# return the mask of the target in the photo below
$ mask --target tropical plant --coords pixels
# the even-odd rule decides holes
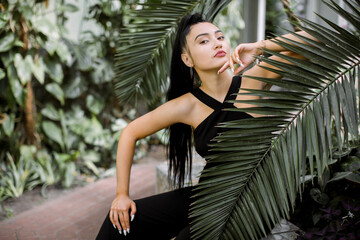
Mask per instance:
[[[4,165],[1,167],[3,172],[2,173],[4,180],[3,191],[4,198],[9,197],[16,198],[22,195],[25,190],[31,190],[40,183],[39,179],[35,170],[34,163],[25,157],[28,152],[24,154],[26,155],[22,155],[17,163],[15,163],[13,157],[7,152],[7,156],[10,163],[9,165]],[[22,148],[22,151],[27,151],[31,149],[26,148]]]
[[[296,208],[291,217],[293,223],[301,229],[304,233],[299,236],[299,239],[315,239],[358,239],[360,236],[360,201],[360,157],[360,148],[352,150],[348,156],[334,157],[334,163],[330,164],[328,173],[324,179],[325,183],[324,189],[320,189],[323,187],[316,183],[306,182],[301,202],[297,200]]]
[[[350,30],[345,29],[320,16],[330,26],[327,28],[303,18],[299,18],[305,26],[294,23],[298,27],[316,38],[319,42],[290,31],[291,34],[306,42],[305,44],[285,38],[280,38],[274,42],[309,59],[302,60],[264,49],[267,53],[282,58],[290,63],[285,63],[267,58],[258,57],[263,61],[272,65],[278,69],[263,67],[266,69],[282,75],[284,80],[247,76],[260,81],[281,87],[285,91],[274,91],[246,89],[248,95],[262,96],[260,100],[244,101],[258,107],[242,109],[229,109],[229,111],[241,111],[262,114],[262,117],[223,123],[221,126],[230,130],[215,139],[212,150],[222,153],[211,155],[209,161],[218,165],[201,173],[204,180],[197,186],[197,200],[191,207],[192,226],[191,231],[194,239],[258,239],[266,234],[282,218],[289,218],[289,213],[294,210],[297,194],[301,195],[305,185],[305,175],[310,176],[313,182],[316,178],[322,190],[325,186],[325,179],[334,156],[341,154],[359,146],[359,133],[358,129],[359,105],[357,98],[359,94],[360,54],[360,2],[352,0],[344,0],[347,11],[331,0],[327,5],[352,25]],[[194,1],[159,1],[158,5],[144,5],[141,11],[132,11],[131,16],[142,16],[144,21],[129,24],[123,40],[133,45],[124,52],[125,46],[119,49],[117,69],[117,95],[122,100],[132,97],[137,93],[146,98],[151,105],[162,95],[166,80],[166,72],[168,68],[170,41],[164,41],[172,35],[177,20],[186,13],[196,10]],[[217,10],[212,13],[218,13],[220,9],[228,1],[212,2],[202,1],[199,5],[205,2],[210,4],[206,8]]]
[[[61,182],[63,186],[69,187],[83,174],[95,177],[102,177],[102,169],[114,166],[116,154],[116,142],[122,129],[137,113],[127,105],[117,103],[112,93],[113,61],[118,35],[118,30],[122,24],[123,12],[128,6],[125,2],[137,2],[124,0],[112,1],[99,1],[89,6],[89,12],[84,20],[96,22],[98,32],[87,31],[82,33],[78,42],[67,39],[64,25],[68,13],[75,13],[78,9],[76,5],[60,1],[53,1],[54,10],[49,9],[49,0],[32,0],[26,1],[6,0],[0,2],[0,150],[1,177],[0,186],[0,201],[6,197],[18,196],[24,191],[13,191],[10,183],[17,186],[15,189],[28,189],[15,182],[19,171],[35,171],[36,180],[45,190],[46,186]],[[31,156],[23,156],[24,143],[31,149],[37,149]],[[49,20],[48,14],[56,14],[56,22]],[[139,143],[138,149],[147,144],[145,140]],[[137,157],[143,156],[145,152],[141,150],[137,152]],[[21,169],[22,165],[32,169]],[[10,188],[11,194],[5,194]],[[19,164],[25,161],[29,164]]]
[[[151,0],[141,4],[136,8],[128,10],[126,16],[128,22],[121,32],[119,40],[122,44],[117,50],[118,52],[116,59],[115,69],[116,73],[115,80],[115,92],[119,101],[144,100],[150,108],[155,106],[164,100],[164,92],[167,87],[167,78],[169,70],[171,54],[171,47],[176,31],[178,21],[185,15],[192,12],[202,12],[211,21],[231,0],[206,0],[202,1],[194,0],[179,1],[165,0]]]
[[[258,91],[247,89],[249,95],[261,95],[263,99],[244,102],[257,105],[258,107],[234,110],[263,114],[263,117],[247,120],[242,120],[221,124],[230,130],[215,139],[221,143],[213,143],[213,150],[223,152],[211,156],[210,162],[218,162],[219,166],[203,172],[202,176],[206,179],[198,187],[200,199],[192,207],[192,217],[195,217],[192,230],[195,238],[208,239],[230,239],[235,236],[240,239],[256,239],[266,235],[267,229],[271,229],[282,218],[289,218],[289,212],[294,210],[297,193],[301,194],[304,187],[302,180],[307,175],[316,176],[320,186],[325,187],[325,176],[335,154],[359,146],[358,122],[359,108],[357,101],[356,80],[359,76],[359,57],[360,53],[359,34],[359,3],[354,1],[344,1],[355,13],[347,12],[333,1],[327,5],[354,25],[354,33],[339,27],[325,18],[321,17],[333,29],[329,29],[302,18],[300,19],[308,27],[297,26],[320,41],[318,42],[290,31],[310,45],[304,44],[284,38],[273,41],[287,49],[306,57],[308,61],[291,57],[265,49],[267,53],[280,57],[290,62],[289,64],[267,58],[262,60],[279,69],[263,67],[287,78],[282,80],[253,77],[248,77],[285,88],[282,92],[270,91]],[[332,132],[336,137],[336,145],[332,140]]]

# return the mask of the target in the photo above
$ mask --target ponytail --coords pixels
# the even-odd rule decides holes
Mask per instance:
[[[170,84],[167,96],[167,100],[171,100],[176,98],[193,90],[195,83],[194,74],[190,74],[190,68],[185,65],[181,59],[181,55],[186,47],[186,37],[189,32],[192,25],[202,22],[206,22],[199,13],[196,14],[184,16],[178,26],[176,37],[174,42],[171,62],[170,77]],[[186,177],[191,181],[192,150],[192,131],[191,126],[181,123],[177,123],[169,127],[169,134],[170,136],[167,150],[169,161],[169,174],[174,180],[173,184],[180,188],[184,186],[184,182]]]

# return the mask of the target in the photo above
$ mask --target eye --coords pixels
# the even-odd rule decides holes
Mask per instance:
[[[199,43],[202,44],[204,44],[208,42],[208,40],[203,40]]]
[[[220,36],[219,35],[218,40],[223,40],[224,38],[224,36]]]

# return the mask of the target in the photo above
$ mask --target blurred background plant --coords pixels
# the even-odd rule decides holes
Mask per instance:
[[[75,184],[82,184],[110,174],[115,162],[117,140],[121,131],[138,113],[129,105],[117,102],[112,92],[113,64],[115,49],[119,44],[116,40],[123,22],[123,11],[133,6],[125,3],[134,1],[97,1],[89,5],[82,21],[93,21],[97,26],[97,31],[81,31],[79,41],[70,40],[65,26],[67,15],[79,11],[78,6],[63,1],[31,0],[27,1],[5,0],[0,3],[0,131],[0,202],[7,198],[15,198],[21,196],[23,192],[42,185],[43,195],[47,186],[58,185],[67,188]],[[142,157],[148,147],[149,138],[138,142],[135,159]],[[50,3],[55,5],[56,21],[50,21],[47,15],[55,13],[48,8]]]
[[[65,27],[69,14],[79,13],[78,6],[65,1],[33,0],[24,1],[6,0],[0,3],[0,174],[0,203],[5,199],[18,197],[26,191],[38,186],[46,196],[46,186],[61,186],[66,188],[95,180],[113,173],[116,154],[117,140],[122,129],[132,120],[147,110],[146,99],[141,99],[119,102],[114,95],[113,87],[115,49],[121,47],[123,42],[118,41],[123,23],[131,23],[135,26],[140,20],[126,18],[125,14],[139,6],[137,0],[126,0],[110,1],[104,0],[84,1],[87,5],[82,17],[78,38],[76,42]],[[348,196],[348,192],[335,192],[342,188],[359,190],[359,157],[358,150],[345,154],[342,161],[335,161],[328,172],[328,181],[324,186],[307,184],[303,196],[303,203],[295,210],[313,220],[313,225],[296,214],[292,217],[300,227],[308,231],[304,238],[315,236],[321,238],[341,223],[358,223],[358,206]],[[243,1],[231,1],[214,22],[223,30],[234,47],[240,40],[246,24],[241,16]],[[266,37],[272,33],[283,34],[282,30],[274,26],[283,26],[289,10],[301,15],[304,7],[296,1],[269,1],[267,2],[266,25]],[[151,137],[137,142],[136,160],[145,155],[150,144],[166,144],[166,133],[162,131]],[[96,29],[84,29],[82,22],[90,21],[97,25]],[[49,21],[48,15],[55,11],[56,21]],[[319,196],[326,198],[326,202],[319,202]],[[49,9],[49,4],[55,4],[54,10]],[[3,209],[11,216],[11,209]],[[290,4],[288,10],[284,7],[286,3]],[[352,218],[350,212],[356,214],[356,218]],[[339,234],[346,234],[343,229]],[[349,163],[350,168],[343,167]],[[309,223],[306,227],[303,222]]]
[[[123,102],[117,100],[113,93],[114,61],[116,49],[123,44],[119,39],[120,31],[124,23],[131,23],[137,19],[126,18],[125,13],[139,6],[139,0],[127,0],[109,1],[105,0],[87,1],[68,1],[32,0],[26,1],[6,0],[0,2],[0,177],[0,203],[7,198],[16,198],[35,187],[41,187],[43,195],[46,195],[46,186],[57,186],[66,188],[88,182],[113,174],[116,155],[117,140],[122,129],[132,120],[147,111],[146,99]],[[166,144],[166,131],[160,131],[152,136],[137,142],[137,149],[134,160],[143,157],[151,144]],[[66,27],[72,14],[81,16],[78,35],[71,32],[77,26]],[[94,28],[85,27],[87,22],[91,22]],[[80,9],[78,4],[85,4]]]
[[[299,240],[308,239],[358,239],[360,236],[360,154],[360,148],[358,147],[335,157],[332,163],[323,175],[323,181],[321,185],[318,181],[312,182],[310,181],[306,183],[301,201],[298,198],[297,206],[291,217],[293,223],[300,227],[303,232],[298,238]]]

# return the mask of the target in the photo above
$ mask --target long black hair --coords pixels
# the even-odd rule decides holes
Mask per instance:
[[[186,37],[190,31],[192,25],[202,22],[210,22],[203,19],[202,14],[196,13],[197,14],[187,15],[182,18],[179,24],[173,47],[170,74],[170,84],[166,99],[171,100],[176,98],[193,90],[195,83],[194,74],[190,74],[190,68],[185,65],[181,59],[181,55],[186,47]],[[192,151],[192,131],[191,126],[181,123],[177,123],[169,127],[169,142],[167,147],[167,151],[169,160],[169,175],[173,177],[174,182],[172,182],[180,188],[184,186],[184,183],[186,176],[190,181],[191,177]]]

